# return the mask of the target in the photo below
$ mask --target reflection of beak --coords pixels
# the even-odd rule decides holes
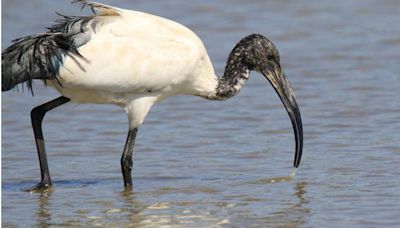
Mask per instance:
[[[263,71],[263,75],[267,78],[278,94],[286,109],[288,113],[292,123],[295,137],[296,144],[294,162],[294,166],[296,169],[299,165],[301,160],[303,145],[303,135],[302,122],[300,112],[293,92],[291,88],[288,80],[284,72],[280,70],[264,72]]]

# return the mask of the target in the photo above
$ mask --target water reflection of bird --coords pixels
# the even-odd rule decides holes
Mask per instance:
[[[40,195],[37,199],[39,204],[38,210],[36,214],[37,216],[37,223],[36,225],[40,227],[46,227],[50,225],[52,220],[52,212],[49,208],[49,201],[51,201],[52,193],[52,191],[42,191]]]
[[[211,100],[225,100],[236,95],[249,77],[250,71],[255,70],[263,74],[269,81],[280,97],[291,119],[294,130],[296,143],[294,166],[298,167],[301,159],[303,142],[302,121],[296,100],[286,76],[281,68],[279,55],[275,45],[262,35],[252,34],[242,39],[234,48],[228,58],[224,75],[220,77],[215,76],[215,72],[203,43],[191,30],[175,22],[146,13],[122,9],[97,3],[91,3],[81,0],[76,0],[81,4],[92,8],[94,15],[88,16],[65,16],[44,33],[25,37],[18,39],[2,53],[2,91],[10,90],[20,83],[25,83],[31,91],[33,79],[42,79],[46,85],[53,87],[63,95],[33,109],[31,113],[32,122],[41,168],[41,180],[39,184],[29,189],[31,191],[46,189],[52,185],[48,167],[41,124],[44,116],[48,111],[68,102],[114,104],[123,108],[127,113],[129,120],[129,130],[121,161],[125,189],[130,191],[132,184],[131,176],[132,162],[132,153],[137,131],[143,122],[151,107],[156,103],[168,97],[181,94],[198,96]]]
[[[265,224],[267,224],[274,227],[278,226],[285,227],[298,227],[305,223],[305,218],[311,213],[310,209],[306,206],[309,202],[309,198],[306,196],[307,182],[297,182],[294,186],[294,191],[292,199],[298,201],[292,205],[285,207],[278,211],[276,211],[265,217]]]

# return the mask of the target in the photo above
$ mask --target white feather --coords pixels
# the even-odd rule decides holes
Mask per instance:
[[[142,12],[118,9],[115,14],[109,9],[98,12],[105,22],[96,31],[92,33],[89,41],[77,50],[86,58],[88,62],[81,61],[84,71],[69,56],[65,60],[59,74],[62,87],[55,83],[51,83],[58,91],[75,102],[88,103],[112,103],[123,107],[127,112],[130,119],[131,127],[138,127],[143,121],[152,105],[166,97],[178,94],[189,94],[208,98],[214,96],[218,83],[213,67],[203,44],[196,34],[186,27],[170,20]]]

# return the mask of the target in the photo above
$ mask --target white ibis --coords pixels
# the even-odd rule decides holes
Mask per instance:
[[[170,20],[142,12],[128,10],[102,4],[77,0],[83,7],[88,6],[93,10],[94,15],[86,16],[65,16],[52,26],[45,33],[28,36],[14,40],[12,45],[2,52],[2,91],[10,90],[20,83],[26,83],[31,91],[33,79],[43,80],[45,84],[54,88],[60,93],[60,97],[34,108],[30,114],[39,157],[41,172],[41,182],[26,191],[37,191],[49,188],[52,184],[48,167],[41,124],[45,113],[67,102],[113,104],[125,109],[129,119],[129,130],[121,161],[125,190],[129,191],[132,187],[131,173],[132,165],[132,154],[137,132],[152,106],[168,97],[181,94],[198,96],[211,100],[225,100],[236,95],[249,77],[250,71],[255,70],[263,74],[277,92],[287,111],[292,123],[296,142],[294,164],[295,169],[299,166],[302,154],[303,136],[301,116],[295,97],[288,80],[280,65],[279,53],[274,44],[262,35],[253,34],[241,39],[229,55],[223,77],[217,77],[204,45],[197,35],[185,26]]]

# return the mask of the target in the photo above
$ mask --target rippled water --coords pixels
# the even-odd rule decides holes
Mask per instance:
[[[2,94],[2,225],[6,227],[53,226],[107,226],[158,227],[162,225],[177,227],[216,227],[220,226],[249,227],[281,226],[286,227],[396,227],[400,222],[400,146],[400,99],[398,95],[400,84],[400,2],[395,0],[335,1],[299,0],[269,1],[254,0],[246,1],[229,0],[213,1],[126,1],[106,1],[122,7],[146,11],[178,21],[190,27],[203,39],[218,73],[222,74],[226,57],[236,42],[245,35],[255,32],[265,34],[278,46],[283,64],[296,93],[304,121],[305,141],[303,161],[293,182],[269,183],[268,178],[289,175],[295,146],[290,122],[276,94],[260,75],[254,73],[240,95],[226,102],[212,102],[193,97],[174,97],[154,107],[139,132],[135,149],[133,177],[134,187],[132,194],[123,194],[119,161],[127,131],[127,119],[123,111],[113,106],[67,104],[47,115],[44,124],[50,169],[55,186],[54,191],[45,194],[25,193],[22,189],[34,185],[40,178],[38,161],[28,114],[33,107],[56,97],[57,93],[36,83],[34,98],[27,92],[8,92]],[[25,35],[42,31],[56,19],[55,11],[71,14],[80,14],[79,8],[66,1],[37,0],[33,1],[3,0],[2,46],[7,47],[12,39]]]

